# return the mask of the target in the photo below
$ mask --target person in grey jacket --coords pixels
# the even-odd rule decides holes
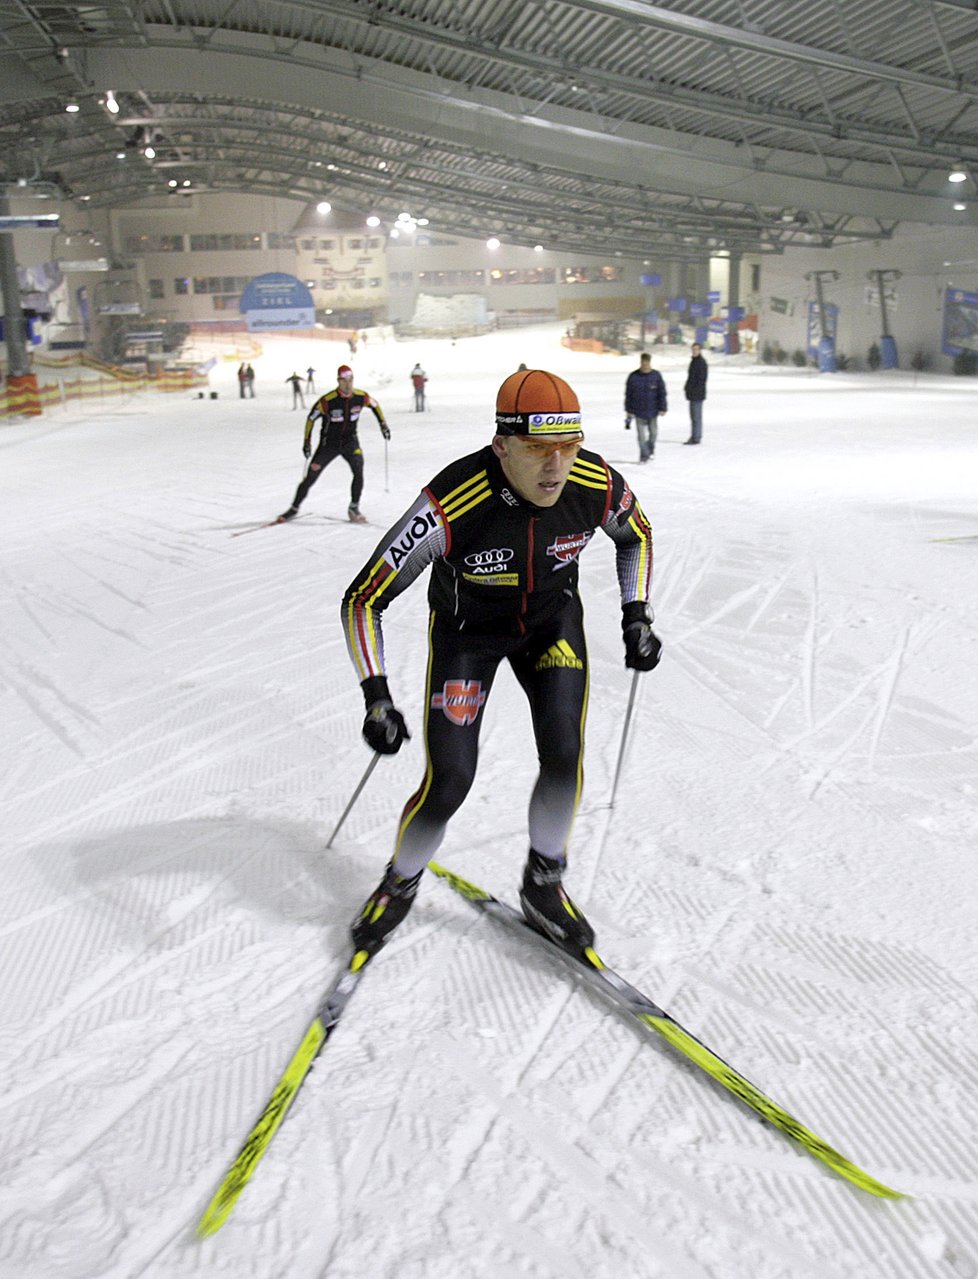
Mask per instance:
[[[702,354],[702,346],[695,342],[692,347],[692,356],[689,366],[684,391],[689,407],[691,430],[690,436],[684,443],[688,445],[697,445],[701,442],[703,405],[707,395],[708,364]]]
[[[634,418],[639,448],[639,463],[645,463],[654,455],[657,436],[658,416],[667,412],[667,395],[664,380],[659,372],[651,368],[651,355],[643,352],[640,357],[640,367],[628,375],[625,391],[625,428],[629,429]]]

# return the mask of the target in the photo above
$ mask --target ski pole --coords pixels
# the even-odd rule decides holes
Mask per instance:
[[[336,837],[381,757],[380,753],[375,752],[352,796],[330,837],[326,845],[327,849],[331,848]]]
[[[636,669],[633,674],[629,698],[626,711],[616,769],[611,796],[609,803],[609,808],[613,808],[623,762],[627,739],[637,688],[637,684],[640,671]]]
[[[385,492],[389,492],[389,475],[388,446],[389,442],[386,438],[384,441],[385,455]]]

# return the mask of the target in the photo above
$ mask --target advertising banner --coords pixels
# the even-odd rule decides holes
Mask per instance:
[[[246,319],[248,331],[255,332],[314,328],[315,323],[315,310],[312,296],[307,286],[293,276],[285,273],[273,272],[256,277],[247,284],[240,298],[239,309]]]
[[[978,353],[978,293],[954,289],[947,289],[945,295],[942,340],[942,352],[950,356],[954,356],[966,351]]]

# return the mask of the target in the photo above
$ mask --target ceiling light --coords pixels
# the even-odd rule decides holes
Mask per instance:
[[[543,244],[537,244],[533,246],[535,252],[543,252]]]
[[[324,200],[319,202],[316,207],[316,211],[321,215],[325,215],[331,213],[332,206],[330,202]]]
[[[968,175],[959,164],[948,174],[948,181],[955,183],[961,183],[966,181]]]
[[[954,203],[953,207],[955,211],[965,211],[967,207],[965,203],[959,201]]]
[[[116,160],[125,160],[126,156],[126,151],[120,151],[116,153]]]
[[[382,160],[378,163],[378,169],[382,170],[386,170],[388,166],[386,161]]]
[[[329,171],[335,171],[337,166],[332,163],[330,163],[326,166]]]
[[[417,221],[417,225],[422,226],[429,226],[429,219],[425,218],[418,218]]]
[[[178,181],[175,179],[170,179],[168,182],[168,187],[172,188],[176,188],[178,185]]]
[[[191,180],[187,179],[183,181],[182,185],[184,188],[192,186],[191,185]]]
[[[390,230],[390,237],[393,239],[398,239],[400,234],[399,230],[395,227]]]
[[[156,157],[156,149],[150,144],[145,147],[143,153],[146,158],[151,160]]]
[[[367,217],[366,222],[367,227],[374,228],[378,227],[380,224],[380,218],[374,214]]]
[[[65,111],[68,113],[77,113],[80,109],[78,103],[71,101],[65,105]]]
[[[486,247],[491,251],[499,250],[500,244],[499,239],[494,236],[486,239]]]
[[[113,91],[107,91],[105,98],[105,108],[112,114],[118,114],[120,107],[118,102],[116,99]]]

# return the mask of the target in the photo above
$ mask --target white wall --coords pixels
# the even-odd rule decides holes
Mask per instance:
[[[903,273],[895,282],[896,306],[888,305],[889,330],[896,339],[901,365],[907,368],[914,351],[927,355],[934,369],[947,369],[949,359],[940,353],[944,290],[950,286],[978,292],[978,231],[972,228],[950,229],[915,224],[902,226],[891,240],[872,241],[828,251],[788,249],[783,257],[763,259],[761,284],[760,341],[779,344],[789,352],[805,347],[808,301],[814,298],[814,285],[804,277],[809,271],[833,269],[841,273],[838,281],[824,283],[825,300],[840,307],[837,349],[865,366],[868,349],[882,334],[880,308],[867,300],[868,271],[896,269]],[[770,309],[771,297],[787,300],[794,314],[780,315]]]

